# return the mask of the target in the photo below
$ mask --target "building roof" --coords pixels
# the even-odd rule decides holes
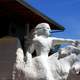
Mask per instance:
[[[45,22],[49,23],[52,29],[63,31],[65,28],[64,27],[53,20],[51,19],[47,16],[42,13],[36,9],[34,8],[26,2],[23,0],[13,0],[15,1],[11,0],[0,0],[0,9],[1,7],[0,12],[0,18],[2,16],[6,16],[19,15],[21,17],[22,21],[27,22],[31,23],[29,24],[37,25],[38,23]]]

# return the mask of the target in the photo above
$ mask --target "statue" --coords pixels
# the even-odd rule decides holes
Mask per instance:
[[[58,58],[54,57],[54,54],[50,56],[48,56],[49,53],[51,48],[55,45],[60,44],[71,44],[76,43],[76,40],[68,39],[58,38],[54,37],[50,37],[50,32],[51,30],[49,24],[45,23],[41,23],[37,25],[34,30],[33,34],[34,34],[31,44],[28,49],[26,53],[26,60],[27,58],[26,62],[22,61],[25,59],[22,57],[21,58],[20,64],[19,62],[18,62],[15,67],[17,68],[17,72],[19,70],[21,71],[21,75],[23,74],[25,78],[21,80],[66,80],[66,79],[68,75],[69,71],[74,63],[75,62],[77,61],[77,57],[76,54],[69,54],[69,56],[66,56],[65,58],[65,56],[61,58]],[[36,51],[37,56],[33,58],[32,59],[32,54],[34,51],[35,49]],[[24,53],[22,51],[21,54],[21,55],[20,55],[16,55],[18,56],[25,56],[23,55],[22,54]],[[16,78],[12,79],[14,80],[20,80],[20,78],[19,79],[18,78],[14,79]],[[17,61],[20,58],[20,57],[18,57]],[[14,74],[13,77],[17,75],[15,74]],[[20,68],[19,65],[22,65]],[[19,54],[20,52],[18,53],[17,51],[17,54]],[[67,65],[67,70],[66,68]],[[20,50],[19,48],[18,50]],[[14,71],[16,71],[15,69]],[[19,76],[20,77],[20,74]]]

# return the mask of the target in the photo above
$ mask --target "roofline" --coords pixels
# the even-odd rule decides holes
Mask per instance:
[[[29,8],[31,10],[39,15],[44,19],[57,26],[61,26],[59,27],[61,31],[64,31],[66,29],[64,27],[53,20],[47,16],[42,13],[38,10],[30,5],[26,2],[23,1],[25,0],[15,0],[24,6]]]

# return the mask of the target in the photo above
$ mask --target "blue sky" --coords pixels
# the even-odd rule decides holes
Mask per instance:
[[[34,7],[49,17],[54,20],[58,23],[64,26],[66,29],[64,32],[54,33],[54,36],[59,37],[65,38],[80,39],[80,0],[24,0]]]

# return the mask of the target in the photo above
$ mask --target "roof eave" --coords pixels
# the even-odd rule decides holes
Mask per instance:
[[[52,24],[53,24],[59,28],[59,30],[64,31],[66,29],[64,27],[53,20],[51,19],[47,16],[42,13],[38,10],[34,8],[23,0],[15,0],[24,6],[28,8],[39,15],[44,19],[51,23]]]

